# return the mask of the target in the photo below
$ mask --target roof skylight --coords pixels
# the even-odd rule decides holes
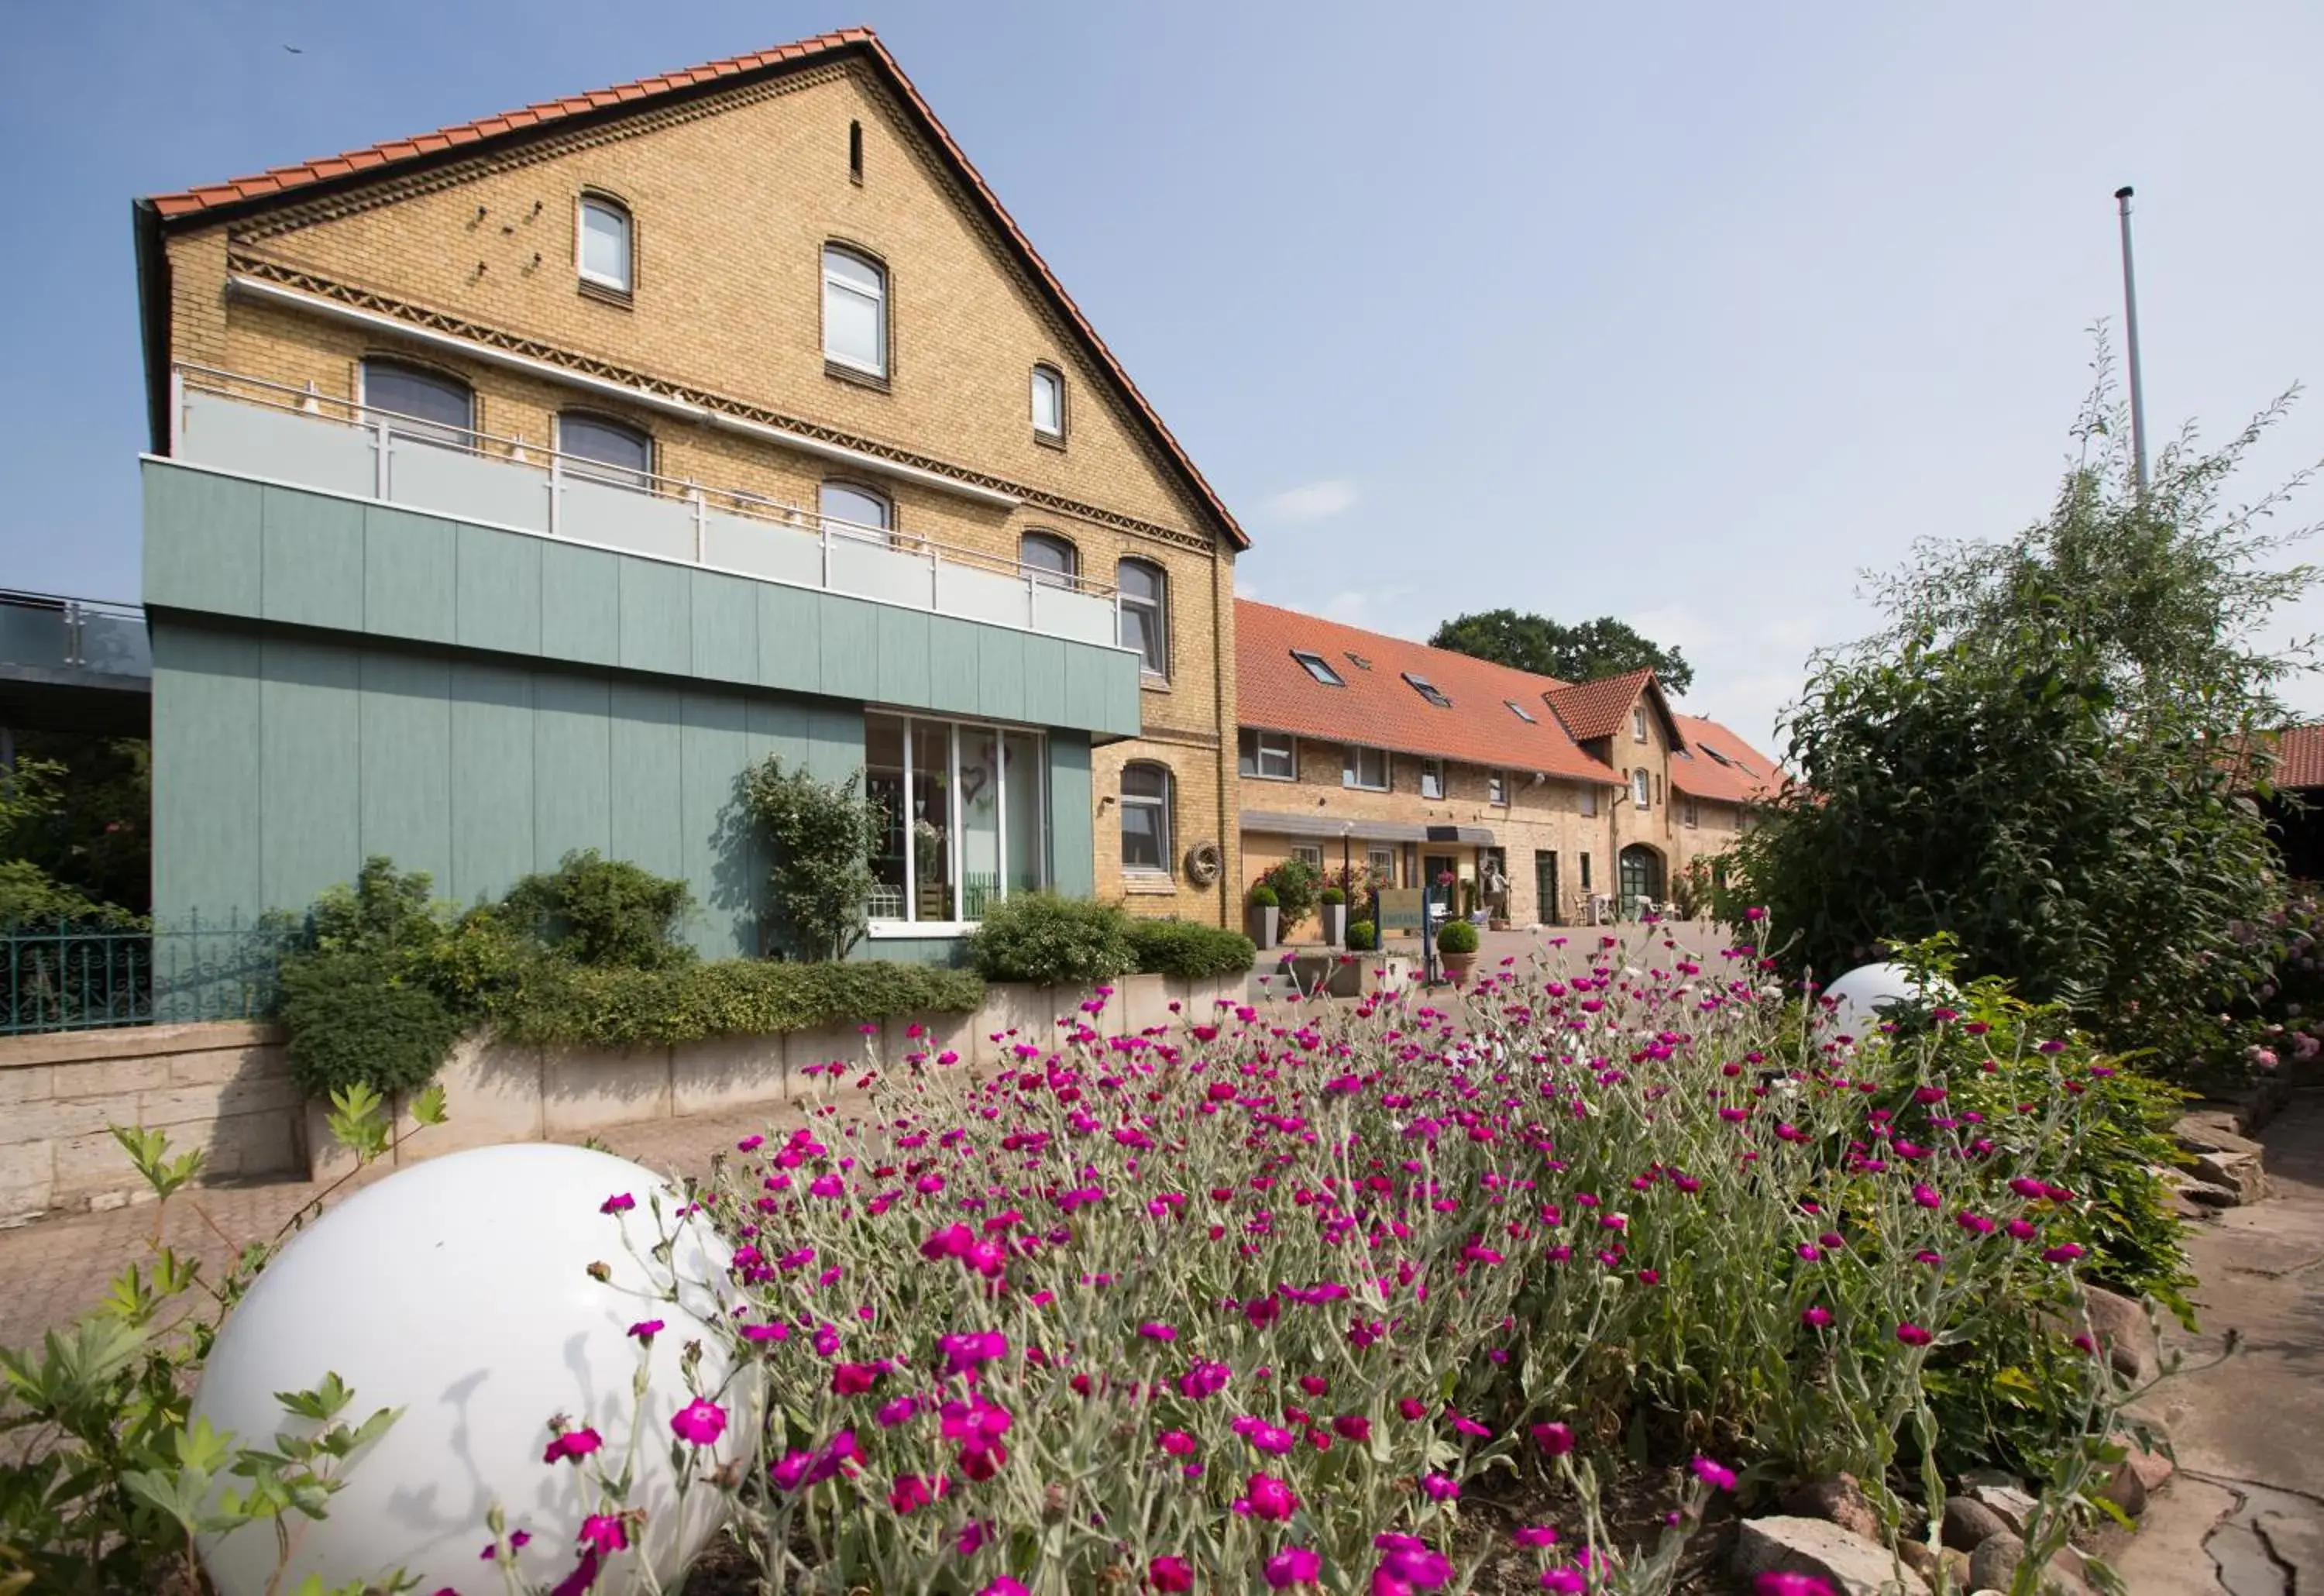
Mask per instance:
[[[1310,651],[1294,649],[1290,651],[1293,657],[1317,683],[1336,687],[1344,687],[1345,681],[1322,655]]]
[[[1536,724],[1536,717],[1531,714],[1520,704],[1514,700],[1505,700],[1506,706],[1519,718],[1528,724]]]
[[[1448,708],[1452,707],[1452,700],[1425,678],[1409,671],[1402,673],[1403,678],[1427,701],[1435,706]]]

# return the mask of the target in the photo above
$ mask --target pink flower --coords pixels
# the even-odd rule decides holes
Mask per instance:
[[[1358,1415],[1343,1415],[1333,1418],[1330,1428],[1342,1439],[1359,1444],[1369,1442],[1371,1435],[1371,1425],[1368,1416]]]
[[[600,1553],[613,1553],[623,1549],[628,1545],[624,1527],[618,1518],[602,1514],[593,1514],[586,1518],[579,1532],[579,1540]]]
[[[860,1395],[871,1391],[886,1371],[878,1364],[842,1362],[834,1365],[832,1388],[835,1394],[842,1396]]]
[[[1461,1489],[1459,1483],[1448,1476],[1433,1473],[1424,1477],[1421,1482],[1424,1491],[1433,1501],[1441,1502],[1457,1499]]]
[[[1588,1588],[1586,1574],[1579,1569],[1567,1564],[1545,1570],[1540,1577],[1541,1588],[1562,1596],[1581,1596]]]
[[[610,1196],[601,1204],[600,1213],[605,1214],[613,1214],[635,1209],[635,1201],[632,1195],[624,1193]]]
[[[665,1328],[665,1322],[659,1319],[652,1319],[635,1323],[630,1326],[626,1333],[630,1336],[650,1343],[652,1338]]]
[[[1149,1564],[1148,1581],[1156,1591],[1165,1592],[1185,1592],[1193,1590],[1193,1571],[1182,1558],[1171,1555],[1155,1557]]]
[[[1520,1545],[1538,1549],[1556,1545],[1560,1536],[1554,1527],[1544,1525],[1519,1527],[1512,1532],[1514,1540]]]
[[[1754,1596],[1838,1596],[1832,1587],[1824,1580],[1810,1574],[1788,1572],[1767,1572],[1758,1575],[1754,1584]]]
[[[1812,1328],[1824,1328],[1831,1324],[1834,1315],[1829,1308],[1821,1305],[1812,1305],[1803,1311],[1801,1316],[1803,1323]]]
[[[1031,1596],[1028,1587],[1010,1577],[1001,1574],[980,1590],[977,1596]]]
[[[1267,1559],[1263,1566],[1263,1576],[1269,1589],[1281,1590],[1297,1585],[1312,1584],[1321,1577],[1322,1559],[1314,1551],[1303,1547],[1287,1547]]]
[[[1914,1324],[1908,1322],[1898,1324],[1895,1332],[1895,1339],[1900,1342],[1909,1346],[1918,1347],[1929,1345],[1933,1338],[1931,1332]]]
[[[549,1465],[567,1458],[576,1461],[597,1451],[602,1446],[602,1436],[593,1428],[585,1426],[557,1435],[549,1444],[543,1454],[543,1462]]]
[[[2084,1256],[2085,1250],[2078,1244],[2068,1242],[2047,1248],[2041,1255],[2043,1261],[2054,1264],[2070,1263]]]
[[[1236,1510],[1267,1521],[1281,1521],[1288,1518],[1298,1508],[1298,1499],[1286,1481],[1266,1473],[1252,1473],[1248,1480],[1245,1497],[1233,1504]]]
[[[529,1531],[520,1528],[510,1531],[507,1536],[507,1544],[511,1550],[520,1549],[528,1544],[532,1538]],[[497,1543],[486,1545],[479,1554],[479,1560],[491,1561],[494,1559],[498,1551]]]
[[[927,1506],[938,1497],[946,1493],[946,1481],[939,1476],[934,1485],[916,1475],[905,1474],[897,1477],[887,1494],[891,1508],[900,1516],[908,1515],[920,1508]]]
[[[1139,1327],[1139,1334],[1143,1337],[1166,1342],[1176,1340],[1177,1332],[1174,1326],[1151,1321],[1141,1324]]]
[[[1912,1194],[1914,1202],[1921,1207],[1934,1210],[1941,1205],[1941,1198],[1939,1193],[1924,1183],[1916,1183],[1913,1188]]]
[[[1197,1450],[1197,1444],[1191,1434],[1179,1430],[1169,1430],[1162,1433],[1157,1438],[1157,1444],[1166,1453],[1176,1456],[1192,1455]]]
[[[882,1429],[892,1428],[909,1420],[918,1411],[918,1403],[914,1397],[903,1396],[893,1398],[881,1406],[875,1412],[875,1420]]]
[[[1694,1474],[1716,1490],[1731,1491],[1736,1488],[1737,1477],[1733,1471],[1705,1456],[1698,1455],[1692,1462],[1690,1466]]]
[[[1536,1424],[1531,1428],[1531,1434],[1545,1453],[1551,1457],[1563,1456],[1574,1450],[1575,1437],[1570,1426],[1563,1423]]]
[[[724,1409],[704,1398],[696,1398],[673,1416],[669,1426],[679,1439],[696,1446],[707,1446],[715,1443],[725,1429],[727,1416]]]

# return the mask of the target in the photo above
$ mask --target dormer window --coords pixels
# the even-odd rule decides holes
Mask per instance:
[[[1291,655],[1318,684],[1336,687],[1344,687],[1346,682],[1321,655],[1307,650],[1293,650]]]
[[[602,195],[584,195],[579,203],[577,250],[578,274],[582,283],[626,299],[633,291],[632,222],[629,212],[620,202]]]
[[[1453,706],[1450,698],[1425,678],[1411,672],[1403,672],[1403,678],[1429,703],[1438,707],[1450,708]]]

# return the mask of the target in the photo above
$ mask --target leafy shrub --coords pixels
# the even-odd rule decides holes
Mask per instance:
[[[771,846],[771,899],[778,938],[796,960],[843,959],[863,936],[874,879],[871,863],[885,835],[889,816],[879,800],[860,793],[861,771],[836,784],[819,780],[803,769],[786,771],[779,758],[771,755],[740,777],[741,804]]]
[[[289,1033],[288,1056],[294,1079],[309,1096],[319,1098],[358,1084],[384,1094],[415,1089],[430,1080],[467,1023],[429,986],[409,978],[386,953],[364,949],[334,949],[293,955],[282,963],[279,1011]]]
[[[1183,921],[1132,919],[1130,924],[1129,936],[1138,971],[1193,982],[1249,972],[1256,962],[1256,948],[1249,936],[1223,928]]]
[[[556,872],[525,876],[502,899],[501,913],[510,923],[582,964],[651,969],[691,961],[694,952],[678,941],[678,931],[692,904],[691,891],[686,882],[655,875],[632,862],[604,860],[595,848],[567,853]]]
[[[540,1044],[625,1047],[672,1045],[731,1035],[761,1035],[874,1021],[918,1013],[971,1011],[982,1002],[983,984],[973,973],[927,965],[872,961],[798,964],[730,959],[652,970],[545,962],[530,970],[521,984],[497,998],[489,1015],[497,1031],[513,1041]]]
[[[1356,920],[1351,922],[1347,929],[1347,941],[1350,951],[1365,952],[1376,950],[1378,946],[1377,928],[1371,920]]]
[[[1137,969],[1138,960],[1130,938],[1130,919],[1119,906],[1041,892],[1011,895],[988,910],[981,927],[968,939],[967,953],[973,967],[987,980],[1084,986],[1112,979]]]
[[[1436,936],[1436,945],[1439,952],[1448,954],[1470,954],[1477,952],[1480,946],[1480,935],[1474,924],[1461,918],[1449,918],[1439,927]]]
[[[1262,881],[1250,890],[1247,900],[1252,909],[1280,908],[1280,897],[1274,887]]]
[[[1323,879],[1321,870],[1303,858],[1292,857],[1280,862],[1268,869],[1260,878],[1262,884],[1272,888],[1282,913],[1282,922],[1287,927],[1306,919],[1316,907]]]
[[[1326,885],[1321,890],[1318,900],[1322,905],[1329,907],[1344,906],[1348,900],[1345,890],[1339,885]]]

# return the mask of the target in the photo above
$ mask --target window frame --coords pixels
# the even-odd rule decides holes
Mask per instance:
[[[1069,427],[1067,384],[1062,369],[1049,361],[1037,361],[1031,365],[1028,379],[1028,411],[1036,441],[1061,447],[1066,442]],[[1054,429],[1041,426],[1038,391],[1045,377],[1055,390],[1056,424]]]
[[[1600,794],[1595,781],[1585,781],[1579,789],[1579,812],[1584,817],[1596,818],[1600,812]]]
[[[1018,559],[1020,573],[1039,584],[1078,592],[1083,586],[1080,549],[1073,540],[1048,527],[1037,527],[1025,530],[1019,536]],[[1067,557],[1066,567],[1059,572],[1025,559],[1025,549],[1037,542],[1061,549]]]
[[[475,454],[478,433],[478,396],[474,384],[458,373],[397,355],[365,355],[357,360],[357,412],[367,420],[375,416],[392,439],[401,439]],[[401,372],[446,390],[457,388],[466,395],[467,420],[462,427],[390,411],[372,411],[372,380],[374,368]]]
[[[1393,778],[1392,759],[1388,750],[1373,745],[1346,743],[1343,747],[1342,782],[1343,789],[1365,791],[1384,792],[1392,790]],[[1380,770],[1380,779],[1376,784],[1361,780],[1363,761],[1365,755],[1378,756]]]
[[[1295,782],[1298,780],[1298,740],[1295,734],[1246,726],[1238,732],[1238,770],[1241,780]],[[1267,759],[1269,753],[1279,753],[1285,769],[1280,774],[1267,770]],[[1280,748],[1270,748],[1269,743],[1279,739]]]
[[[1394,843],[1372,842],[1366,844],[1366,868],[1368,872],[1377,876],[1384,886],[1392,888],[1397,880],[1398,869],[1398,850]]]
[[[1400,672],[1403,679],[1432,706],[1446,709],[1453,708],[1452,700],[1429,679],[1409,671]]]
[[[1423,756],[1419,761],[1418,794],[1425,800],[1444,801],[1448,789],[1448,769],[1445,760]]]
[[[1529,724],[1538,724],[1536,716],[1529,712],[1517,701],[1504,699],[1504,703],[1520,720]]]
[[[1307,862],[1320,873],[1323,869],[1323,849],[1321,841],[1308,843],[1294,843],[1290,847],[1288,857]]]
[[[1175,830],[1176,777],[1169,765],[1152,761],[1126,761],[1116,784],[1116,802],[1120,813],[1116,840],[1122,875],[1144,881],[1176,880]],[[1129,863],[1125,821],[1132,807],[1158,811],[1156,836],[1161,863],[1158,867]],[[1160,797],[1131,796],[1127,788],[1128,779],[1134,770],[1157,771],[1163,780]]]
[[[868,544],[878,540],[892,546],[898,536],[895,500],[888,494],[853,478],[830,477],[817,483],[816,531]],[[852,493],[883,508],[883,522],[876,528],[832,514],[824,508],[823,494],[833,489]],[[877,540],[871,534],[875,530],[883,536]]]
[[[1637,810],[1645,811],[1650,809],[1650,773],[1644,766],[1632,770],[1630,785],[1633,806]]]
[[[1170,583],[1167,569],[1156,561],[1137,557],[1125,557],[1118,560],[1116,573],[1117,643],[1123,648],[1120,616],[1134,609],[1153,615],[1152,634],[1155,652],[1159,656],[1159,664],[1143,650],[1139,650],[1141,678],[1167,683],[1171,673]],[[1156,596],[1152,599],[1130,597],[1125,573],[1134,568],[1150,572],[1155,578]]]
[[[1642,705],[1634,705],[1632,712],[1632,736],[1634,743],[1643,744],[1648,742],[1646,707]]]
[[[820,341],[826,369],[839,368],[839,373],[885,383],[892,375],[892,278],[884,262],[861,246],[828,238],[820,246],[818,259]],[[831,303],[834,291],[872,299],[877,364],[868,364],[833,350]],[[876,281],[876,292],[867,296],[862,285],[834,275],[830,263],[835,254],[869,270]]]
[[[1700,802],[1692,794],[1682,794],[1682,819],[1684,826],[1691,828],[1700,827]]]
[[[1505,769],[1491,769],[1487,771],[1488,805],[1494,807],[1508,807],[1510,802],[1509,794],[1509,772]]]
[[[1314,650],[1295,648],[1288,650],[1292,658],[1317,685],[1343,689],[1347,682],[1323,655]]]
[[[634,298],[637,272],[637,227],[634,211],[625,201],[601,189],[585,189],[576,195],[575,260],[577,282],[582,288],[628,303]],[[622,272],[618,279],[593,271],[587,263],[588,214],[593,208],[618,218],[622,225]]]
[[[966,885],[963,841],[968,799],[960,781],[962,738],[966,735],[989,734],[998,740],[1005,767],[1007,739],[1031,738],[1034,763],[1032,789],[1039,812],[1033,832],[1038,866],[1031,890],[1047,890],[1054,885],[1053,853],[1054,809],[1047,733],[1038,728],[927,715],[875,712],[866,716],[866,743],[871,719],[895,721],[901,727],[902,751],[901,780],[907,795],[911,789],[915,772],[915,731],[925,726],[945,727],[946,753],[945,830],[946,854],[945,884],[956,906],[965,905]],[[965,936],[981,920],[918,920],[918,872],[912,866],[908,836],[902,917],[866,917],[867,939]],[[995,787],[994,822],[997,898],[1010,896],[1008,783],[1005,776]]]
[[[559,457],[559,472],[567,481],[580,481],[647,494],[654,492],[658,455],[657,439],[650,429],[603,412],[576,407],[559,411],[553,416],[552,447]],[[633,473],[627,466],[618,466],[571,450],[567,446],[567,421],[577,421],[610,433],[627,433],[644,445],[644,465]]]

